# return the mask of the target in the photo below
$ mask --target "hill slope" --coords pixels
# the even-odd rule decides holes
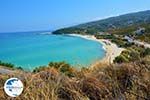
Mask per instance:
[[[150,22],[150,10],[146,10],[148,11],[144,11],[133,13],[127,14],[114,17],[112,17],[105,19],[91,22],[83,24],[82,24],[75,26],[67,28],[60,29],[53,32],[53,34],[70,33],[74,33],[87,34],[91,34],[99,32],[104,32],[114,29],[118,29],[130,26],[144,24],[149,24]]]
[[[92,70],[87,69],[83,69],[80,71],[78,71],[68,66],[68,64],[62,63],[51,63],[46,67],[36,69],[34,73],[26,72],[15,73],[9,74],[0,74],[0,100],[10,100],[11,98],[6,95],[3,89],[3,86],[5,82],[8,78],[15,77],[21,78],[22,81],[24,85],[24,90],[22,94],[18,97],[17,96],[16,100],[102,100],[149,100],[150,96],[150,82],[149,84],[150,78],[150,56],[146,56],[148,57],[143,58],[140,60],[134,62],[111,65],[99,65],[95,68]]]

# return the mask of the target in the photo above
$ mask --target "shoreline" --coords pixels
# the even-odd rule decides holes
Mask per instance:
[[[124,48],[120,48],[114,43],[113,43],[110,41],[106,39],[95,39],[97,38],[93,35],[87,35],[73,34],[69,34],[67,35],[79,37],[89,40],[96,41],[102,44],[103,46],[103,48],[106,52],[106,54],[104,58],[98,61],[91,66],[94,67],[98,65],[99,64],[109,64],[113,63],[113,61],[116,57],[120,55],[123,50],[126,50]]]

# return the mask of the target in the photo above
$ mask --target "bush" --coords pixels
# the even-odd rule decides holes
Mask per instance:
[[[114,61],[112,62],[117,63],[129,62],[129,59],[122,55],[121,55],[117,57],[116,57]]]
[[[44,66],[38,66],[40,67],[36,67],[33,71],[33,73],[37,73],[38,72],[43,71],[48,67]]]
[[[141,51],[141,56],[144,57],[148,55],[150,55],[150,48],[146,48],[142,53]]]
[[[64,62],[51,62],[47,65],[49,66],[41,66],[34,69],[33,72],[36,73],[42,71],[44,71],[51,68],[55,68],[56,69],[62,73],[63,73],[68,76],[70,77],[74,77],[75,75],[76,70],[73,68],[68,64]]]
[[[6,67],[10,68],[14,68],[14,65],[13,64],[0,61],[0,65]]]

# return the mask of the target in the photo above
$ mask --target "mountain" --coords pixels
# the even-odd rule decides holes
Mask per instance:
[[[53,34],[60,34],[64,33],[65,34],[70,33],[87,34],[92,34],[100,32],[107,32],[111,30],[124,28],[126,27],[138,25],[145,24],[150,24],[150,10],[146,10],[148,11],[143,11],[139,12],[131,13],[123,15],[112,17],[106,19],[90,22],[74,26],[66,28],[64,28],[54,31]]]

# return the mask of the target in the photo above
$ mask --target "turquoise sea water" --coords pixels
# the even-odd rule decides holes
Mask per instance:
[[[16,33],[0,33],[0,60],[2,61],[9,62],[21,67],[26,70],[32,70],[36,67],[37,67],[41,65],[46,65],[50,62],[52,61],[54,62],[65,61],[70,64],[78,68],[83,67],[87,67],[91,64],[98,60],[102,59],[105,55],[105,52],[100,43],[93,41],[88,40],[78,37],[69,36],[65,35],[55,35],[45,34],[45,32],[20,32]]]

